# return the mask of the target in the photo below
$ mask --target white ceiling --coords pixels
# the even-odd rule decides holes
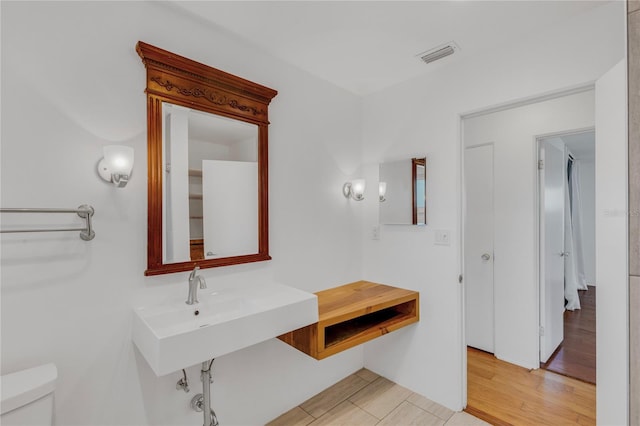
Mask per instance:
[[[221,116],[191,109],[189,116],[189,136],[193,139],[205,142],[210,142],[222,145],[232,145],[238,142],[251,140],[253,139],[257,141],[258,130],[256,125],[237,120],[231,119]]]
[[[519,39],[605,3],[607,1],[544,1],[540,0],[508,1],[225,1],[176,1],[174,5],[243,38],[281,59],[323,79],[359,95],[366,95],[425,73],[436,67],[491,49],[513,43]],[[461,50],[436,64],[426,65],[415,55],[454,40]]]
[[[584,160],[591,160],[595,159],[595,131],[592,131],[562,136],[561,139],[566,145],[569,150],[574,156],[574,158]]]

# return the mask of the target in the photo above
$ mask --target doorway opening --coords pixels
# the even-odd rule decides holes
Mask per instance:
[[[540,334],[540,366],[545,369],[590,383],[596,383],[596,317],[595,242],[595,130],[591,130],[544,136],[538,139],[539,165],[539,192]]]
[[[532,421],[555,423],[558,419],[535,417],[538,411],[570,411],[595,421],[595,385],[541,368],[541,360],[548,361],[560,352],[556,350],[565,337],[564,261],[573,249],[564,249],[564,193],[570,170],[574,172],[582,167],[577,149],[568,150],[566,142],[583,134],[594,134],[595,93],[591,86],[584,89],[466,116],[462,118],[463,184],[462,250],[464,277],[464,342],[467,347],[466,392],[466,410],[491,422],[501,420],[516,424]],[[556,269],[560,274],[553,285],[543,289],[541,263],[546,265],[542,256],[552,252],[542,246],[540,219],[541,206],[538,147],[543,145],[540,135],[566,138],[548,147],[549,154],[553,148],[557,154],[555,184],[549,192],[556,197],[543,200],[560,213],[546,220],[550,225],[553,219],[558,228],[552,228],[551,234],[561,244],[555,253]],[[522,385],[529,382],[537,391],[522,399]],[[559,385],[555,391],[542,385],[551,381]],[[571,390],[579,387],[585,392],[579,399]],[[506,399],[512,400],[507,410],[501,401]],[[571,150],[573,160],[571,165],[566,161]],[[522,382],[512,381],[507,377],[522,378]],[[549,168],[547,179],[553,177]],[[554,316],[546,316],[548,309]]]

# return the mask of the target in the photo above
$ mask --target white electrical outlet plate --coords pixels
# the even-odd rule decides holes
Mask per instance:
[[[448,230],[435,230],[435,244],[438,245],[450,245],[450,231]]]

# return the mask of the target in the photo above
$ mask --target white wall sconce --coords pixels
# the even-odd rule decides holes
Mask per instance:
[[[386,182],[379,182],[379,201],[381,202],[385,202],[386,200],[385,196],[386,194],[387,186]]]
[[[343,186],[343,195],[347,198],[351,198],[357,201],[360,201],[364,199],[365,183],[365,179],[357,179],[350,182],[346,182]]]
[[[103,157],[98,164],[98,172],[102,179],[113,184],[117,187],[121,188],[126,186],[131,175],[134,162],[134,150],[130,147],[118,145],[103,146]]]

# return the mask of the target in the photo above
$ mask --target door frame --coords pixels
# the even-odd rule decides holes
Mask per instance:
[[[465,274],[464,266],[465,262],[464,251],[465,228],[464,224],[465,218],[465,193],[466,189],[464,169],[465,155],[465,147],[464,120],[496,112],[515,108],[548,100],[559,98],[595,89],[595,82],[588,83],[547,93],[536,95],[515,100],[458,114],[458,131],[459,139],[458,146],[460,162],[458,166],[461,192],[458,199],[459,211],[458,225],[460,230],[459,241],[459,279],[460,287],[459,296],[461,313],[459,327],[459,341],[461,353],[462,369],[460,377],[462,382],[461,392],[462,409],[467,407],[467,363],[467,357],[465,327],[466,321],[466,308],[465,299],[466,295],[464,278]],[[536,271],[538,276],[534,279],[538,286],[537,312],[539,317],[539,283],[539,237],[535,242],[534,251],[536,255],[535,261],[537,266]],[[539,215],[538,195],[539,193],[537,173],[537,161],[530,166],[535,174],[534,203],[534,208]],[[532,138],[531,148],[535,153],[534,158],[538,158],[537,145],[537,138],[545,135],[537,135]],[[535,220],[535,235],[539,235],[539,223]],[[538,337],[536,346],[538,361],[540,349]],[[537,324],[539,324],[539,318],[537,318]]]

